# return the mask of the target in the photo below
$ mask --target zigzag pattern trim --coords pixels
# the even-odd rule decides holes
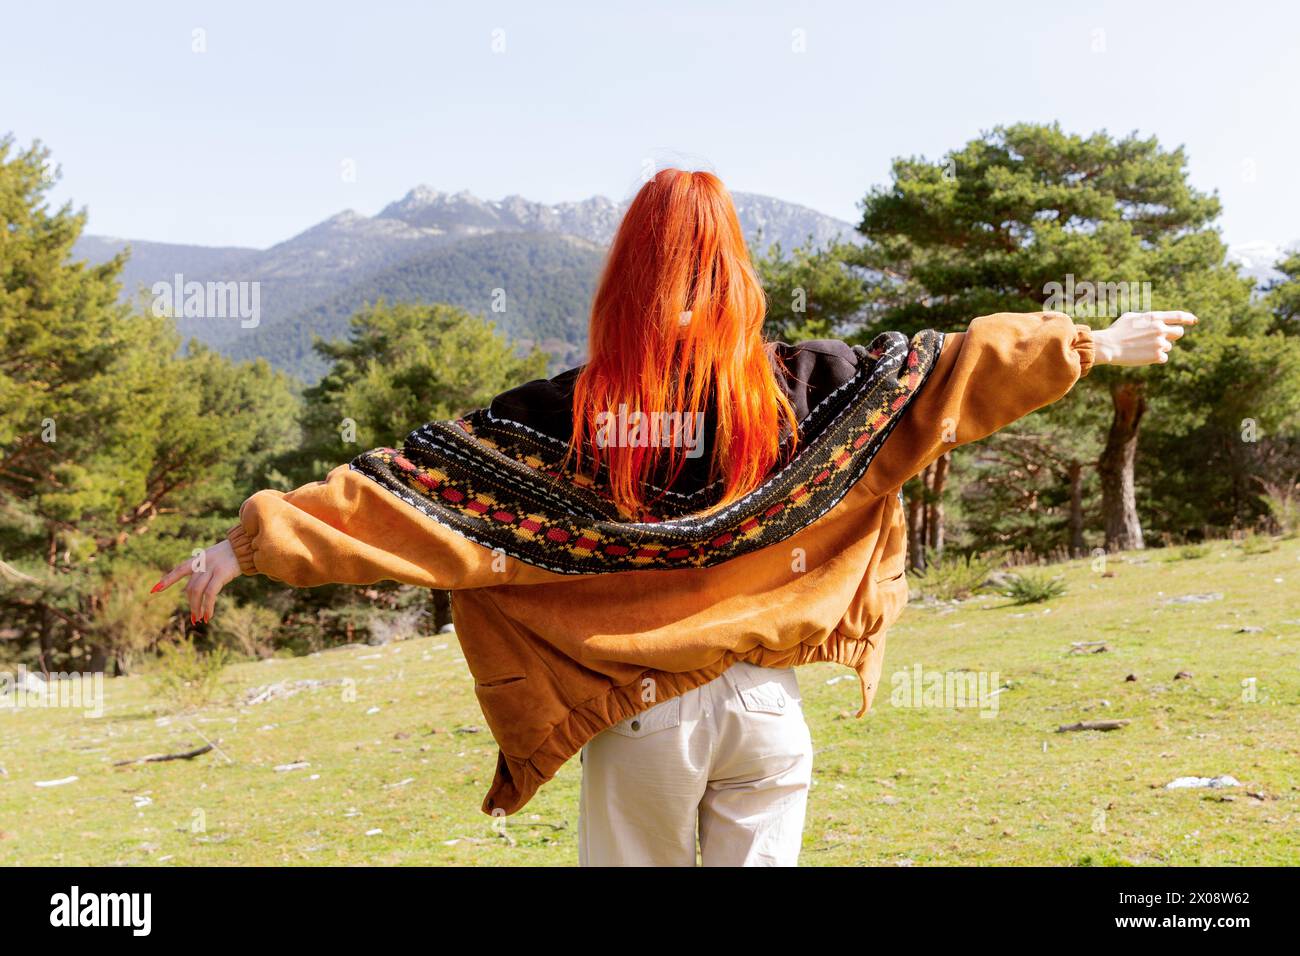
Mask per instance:
[[[777,543],[807,527],[839,503],[860,478],[933,369],[943,341],[943,333],[926,329],[910,339],[898,332],[881,333],[868,348],[856,347],[861,361],[858,374],[821,401],[800,424],[800,442],[795,456],[755,489],[720,510],[701,514],[678,510],[711,489],[679,497],[683,502],[640,522],[623,518],[595,478],[560,469],[565,443],[526,426],[478,411],[460,420],[429,423],[409,434],[401,451],[384,447],[359,455],[350,465],[431,519],[481,545],[554,572],[573,574],[708,567]]]

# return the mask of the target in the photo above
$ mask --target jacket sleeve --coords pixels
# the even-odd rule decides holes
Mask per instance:
[[[1095,358],[1091,329],[1060,312],[1001,313],[975,318],[964,332],[946,334],[942,350],[926,382],[884,443],[865,475],[870,489],[880,495],[892,492],[950,449],[979,440],[1035,410],[1060,399],[1091,370]]]
[[[241,506],[239,522],[227,534],[244,574],[260,573],[298,588],[328,584],[369,584],[387,579],[426,588],[457,589],[516,583],[545,572],[481,546],[430,519],[346,464],[332,469],[325,479],[287,492],[264,490],[249,497]]]

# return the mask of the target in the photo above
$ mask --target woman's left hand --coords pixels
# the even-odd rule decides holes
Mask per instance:
[[[165,575],[154,587],[151,593],[156,593],[166,589],[183,577],[189,576],[191,581],[185,586],[190,605],[192,623],[211,620],[217,597],[226,584],[240,576],[242,572],[238,560],[229,541],[223,541],[206,549],[203,553],[181,563]]]
[[[1184,335],[1185,328],[1196,324],[1198,320],[1194,314],[1184,311],[1159,311],[1142,313],[1124,313],[1109,328],[1091,332],[1095,350],[1095,362],[1100,365],[1141,366],[1167,363],[1172,346]]]

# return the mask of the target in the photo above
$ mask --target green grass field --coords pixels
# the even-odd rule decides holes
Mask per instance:
[[[1046,604],[1016,607],[994,594],[939,608],[913,603],[890,636],[882,686],[872,714],[858,721],[858,680],[844,667],[820,665],[799,669],[806,710],[817,751],[802,865],[899,864],[1195,865],[1300,864],[1300,542],[1289,540],[1262,554],[1219,541],[1204,558],[1180,559],[1176,549],[1110,557],[1107,577],[1083,561],[1056,566],[1069,590]],[[10,865],[575,864],[579,769],[576,758],[499,834],[478,808],[494,769],[495,751],[453,635],[229,667],[215,703],[186,714],[159,701],[148,677],[107,680],[105,712],[98,720],[71,709],[0,709],[0,862]],[[927,671],[996,673],[1002,690],[992,719],[971,708],[894,706],[890,676],[919,664]],[[304,679],[339,681],[258,705],[237,702],[251,688]],[[116,761],[193,749],[207,740],[219,748],[193,760],[114,767]],[[1240,780],[1238,789],[1165,790],[1176,777],[1224,775]],[[1056,733],[1057,725],[1114,718],[1131,721],[1120,730]],[[1072,642],[1106,641],[1105,653],[1072,652]],[[1210,593],[1222,599],[1167,604],[1179,596]],[[70,784],[35,785],[75,775]]]

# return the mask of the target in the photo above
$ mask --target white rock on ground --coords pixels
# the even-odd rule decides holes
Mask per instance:
[[[1240,782],[1230,775],[1224,775],[1216,777],[1197,777],[1191,776],[1178,778],[1165,785],[1165,789],[1204,788],[1212,788],[1235,787],[1241,786]]]

